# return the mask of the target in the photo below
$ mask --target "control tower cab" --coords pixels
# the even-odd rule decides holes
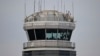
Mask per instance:
[[[70,13],[65,14],[54,10],[46,10],[44,11],[38,12],[29,16],[25,19],[24,29],[26,30],[29,37],[28,36],[29,40],[29,41],[38,40],[63,40],[70,41],[72,32],[75,27],[74,21],[73,17],[71,17]]]
[[[70,12],[64,13],[54,10],[45,10],[43,11],[37,12],[25,18],[24,29],[27,33],[28,38],[28,42],[24,43],[24,47],[22,48],[24,48],[23,52],[23,56],[76,56],[76,51],[74,50],[75,48],[75,43],[71,42],[70,41],[72,33],[75,27],[74,20],[75,19],[71,16]]]

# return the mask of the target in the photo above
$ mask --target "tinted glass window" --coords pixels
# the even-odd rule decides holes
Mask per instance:
[[[57,39],[57,29],[47,29],[46,32],[46,39],[52,40]]]
[[[59,29],[58,32],[57,38],[60,40],[70,40],[72,32],[72,30],[66,29]]]
[[[28,32],[29,40],[35,40],[34,30],[32,29],[31,29],[26,32]]]
[[[28,30],[29,40],[46,40],[44,39],[51,40],[68,40],[69,41],[71,37],[72,31],[73,30],[67,29],[34,29],[36,30],[31,29],[33,30]]]
[[[27,51],[23,53],[23,56],[32,56],[32,51]]]
[[[70,39],[72,34],[72,30],[68,29],[67,31],[67,35],[69,41]]]
[[[43,29],[35,29],[36,35],[37,40],[44,40],[45,38],[45,30]]]
[[[57,50],[59,51],[55,50],[40,50],[42,51],[39,50],[37,51],[25,51],[23,54],[23,56],[76,56],[76,51],[65,51],[61,50],[63,51]]]
[[[60,29],[58,30],[58,34],[57,38],[60,40],[67,40],[68,39],[67,36],[67,30],[65,29]]]

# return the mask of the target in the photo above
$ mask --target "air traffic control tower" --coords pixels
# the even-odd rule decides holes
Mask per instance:
[[[64,12],[58,11],[60,10],[55,10],[55,9],[53,10],[49,9],[51,10],[46,9],[45,11],[44,9],[33,13],[25,18],[24,26],[24,30],[26,31],[28,39],[28,42],[25,42],[23,45],[23,56],[76,56],[75,45],[75,43],[70,41],[71,40],[71,36],[73,31],[75,28],[74,18],[71,14],[70,11]],[[34,3],[34,9],[35,7],[35,1]],[[39,0],[33,0],[36,1],[41,1]],[[43,1],[48,1],[46,0],[40,0]],[[64,1],[68,1],[66,0],[64,0]],[[47,0],[50,1],[52,0]],[[37,7],[40,8],[42,7]],[[55,1],[56,1],[56,0],[53,0]],[[61,0],[62,2],[63,0]],[[56,3],[58,2],[54,2]],[[36,6],[38,6],[37,4]],[[60,0],[57,0],[58,1]],[[50,4],[51,6],[51,3]],[[62,7],[61,8],[62,10]],[[35,12],[35,9],[34,10]]]
[[[38,12],[37,12],[31,15],[26,18],[25,19],[24,28],[27,33],[28,38],[28,42],[24,43],[23,48],[23,56],[76,56],[75,45],[75,43],[71,42],[70,41],[72,33],[75,27],[74,20],[72,16],[71,16],[69,12],[68,13],[64,13],[54,10],[46,10]]]

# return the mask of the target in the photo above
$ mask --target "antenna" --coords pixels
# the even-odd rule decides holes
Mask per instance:
[[[44,11],[45,9],[45,0],[44,1]]]
[[[72,12],[74,18],[74,0],[72,0]]]
[[[27,17],[26,12],[26,0],[24,0],[24,17],[26,18]]]
[[[41,1],[39,0],[38,3],[38,10],[41,11]]]
[[[57,2],[57,8],[59,12],[59,0]]]
[[[35,2],[37,1],[34,0],[34,14],[35,12]]]
[[[55,10],[57,10],[57,5],[56,7],[57,1],[55,0]]]
[[[42,9],[42,0],[40,0],[40,12]]]
[[[65,12],[65,2],[67,1],[64,0],[64,14]]]
[[[39,0],[38,3],[39,6],[38,7],[40,12],[42,9],[42,0]]]
[[[62,11],[62,0],[61,1],[61,13]]]
[[[56,10],[55,6],[56,8],[55,4],[55,0],[54,3],[54,11]]]
[[[55,4],[54,6],[54,21],[55,19]]]
[[[40,9],[40,1],[38,0],[38,12]]]

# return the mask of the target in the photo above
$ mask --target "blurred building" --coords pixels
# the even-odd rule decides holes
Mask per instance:
[[[75,43],[71,42],[70,41],[72,33],[75,27],[74,20],[75,19],[71,16],[70,12],[63,13],[55,10],[45,10],[43,11],[37,12],[25,18],[24,29],[26,31],[28,39],[28,42],[25,42],[23,46],[23,56],[76,56],[75,45]]]

